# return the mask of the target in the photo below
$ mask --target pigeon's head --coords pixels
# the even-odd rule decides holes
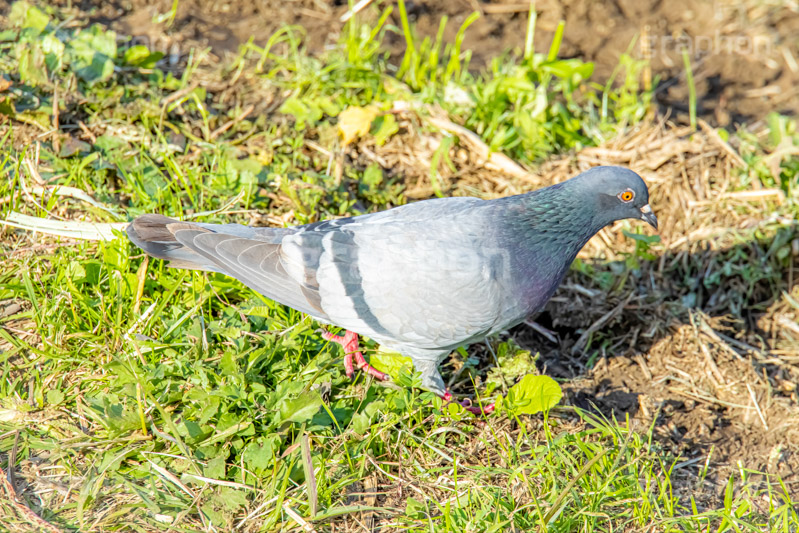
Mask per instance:
[[[601,166],[590,169],[573,179],[581,184],[579,188],[585,195],[584,199],[595,206],[595,222],[600,228],[617,220],[633,218],[644,220],[657,230],[658,224],[657,219],[649,204],[649,193],[646,184],[638,174],[626,168],[611,166]]]

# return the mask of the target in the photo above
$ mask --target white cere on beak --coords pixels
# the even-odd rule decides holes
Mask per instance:
[[[657,218],[654,213],[649,204],[647,204],[640,208],[641,215],[641,219],[644,220],[652,226],[653,228],[658,229],[658,223]]]

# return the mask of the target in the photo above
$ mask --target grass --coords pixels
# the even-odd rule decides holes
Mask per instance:
[[[341,350],[323,340],[311,319],[263,298],[223,275],[176,271],[144,256],[123,237],[108,242],[50,238],[5,228],[2,232],[0,274],[0,444],[6,472],[16,471],[21,501],[0,500],[4,525],[19,532],[38,527],[25,506],[59,529],[94,531],[289,531],[379,527],[412,531],[795,531],[799,525],[795,488],[742,467],[719,482],[724,494],[704,501],[693,497],[715,473],[708,454],[698,475],[687,476],[686,460],[663,448],[653,430],[566,406],[535,416],[508,413],[480,420],[413,386],[413,376],[397,364],[396,386],[381,386],[361,376],[350,382],[341,371]],[[436,108],[478,134],[490,148],[527,164],[609,139],[647,115],[651,94],[637,88],[642,63],[623,57],[623,83],[590,91],[591,63],[558,59],[558,36],[547,53],[498,58],[480,75],[471,71],[460,40],[470,17],[454,43],[418,38],[403,14],[401,30],[409,46],[403,58],[388,58],[379,46],[388,20],[385,12],[372,27],[352,21],[339,48],[320,58],[306,55],[296,29],[284,28],[262,48],[250,42],[231,64],[209,65],[196,50],[179,69],[170,70],[145,48],[118,46],[114,35],[97,28],[63,28],[58,13],[16,2],[0,44],[0,63],[11,82],[0,103],[5,118],[0,157],[9,179],[0,183],[3,215],[15,210],[41,217],[120,222],[149,211],[212,222],[302,223],[403,204],[413,183],[399,171],[346,150],[360,142],[368,149],[439,138],[421,172],[434,194],[476,192],[457,188],[458,139],[432,131],[423,118]],[[486,372],[473,350],[460,352],[445,370],[459,389],[489,394],[536,370],[535,356],[506,340],[494,342],[501,371]],[[747,191],[746,178],[794,197],[797,168],[794,159],[767,160],[764,141],[741,133],[743,152],[753,170],[736,187]],[[622,265],[624,279],[630,279],[658,242],[628,232],[635,245]],[[577,273],[609,293],[619,290],[612,267],[579,264]],[[797,141],[795,123],[773,116],[771,146],[787,146]],[[730,276],[769,276],[729,256]],[[56,193],[55,187],[84,190],[102,207]],[[372,361],[394,365],[367,342]],[[414,110],[410,119],[397,112],[399,102]],[[788,200],[780,213],[789,215],[796,206]]]
[[[696,114],[696,90],[694,82],[693,72],[689,55],[685,50],[682,54],[685,71],[686,82],[689,90],[689,115],[691,127],[695,130],[697,125]]]

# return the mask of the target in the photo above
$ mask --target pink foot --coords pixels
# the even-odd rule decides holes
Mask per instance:
[[[344,362],[345,372],[348,378],[352,378],[354,373],[353,358],[355,359],[355,367],[381,381],[389,379],[388,375],[377,370],[366,361],[359,347],[358,335],[354,332],[347,330],[344,336],[336,335],[326,331],[321,334],[325,339],[338,344],[342,346],[345,352]]]
[[[475,406],[470,399],[465,399],[458,402],[463,408],[478,416],[482,414],[486,415],[491,414],[495,409],[495,403],[492,403],[485,406]],[[448,390],[442,397],[442,400],[446,403],[453,401],[453,397]]]

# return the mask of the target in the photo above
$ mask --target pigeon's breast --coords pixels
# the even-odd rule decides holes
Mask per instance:
[[[573,259],[574,254],[569,246],[558,247],[540,246],[534,246],[527,248],[520,248],[519,253],[515,255],[512,268],[512,282],[514,297],[518,303],[518,314],[513,317],[517,324],[528,316],[540,311],[552,296],[564,277]]]

